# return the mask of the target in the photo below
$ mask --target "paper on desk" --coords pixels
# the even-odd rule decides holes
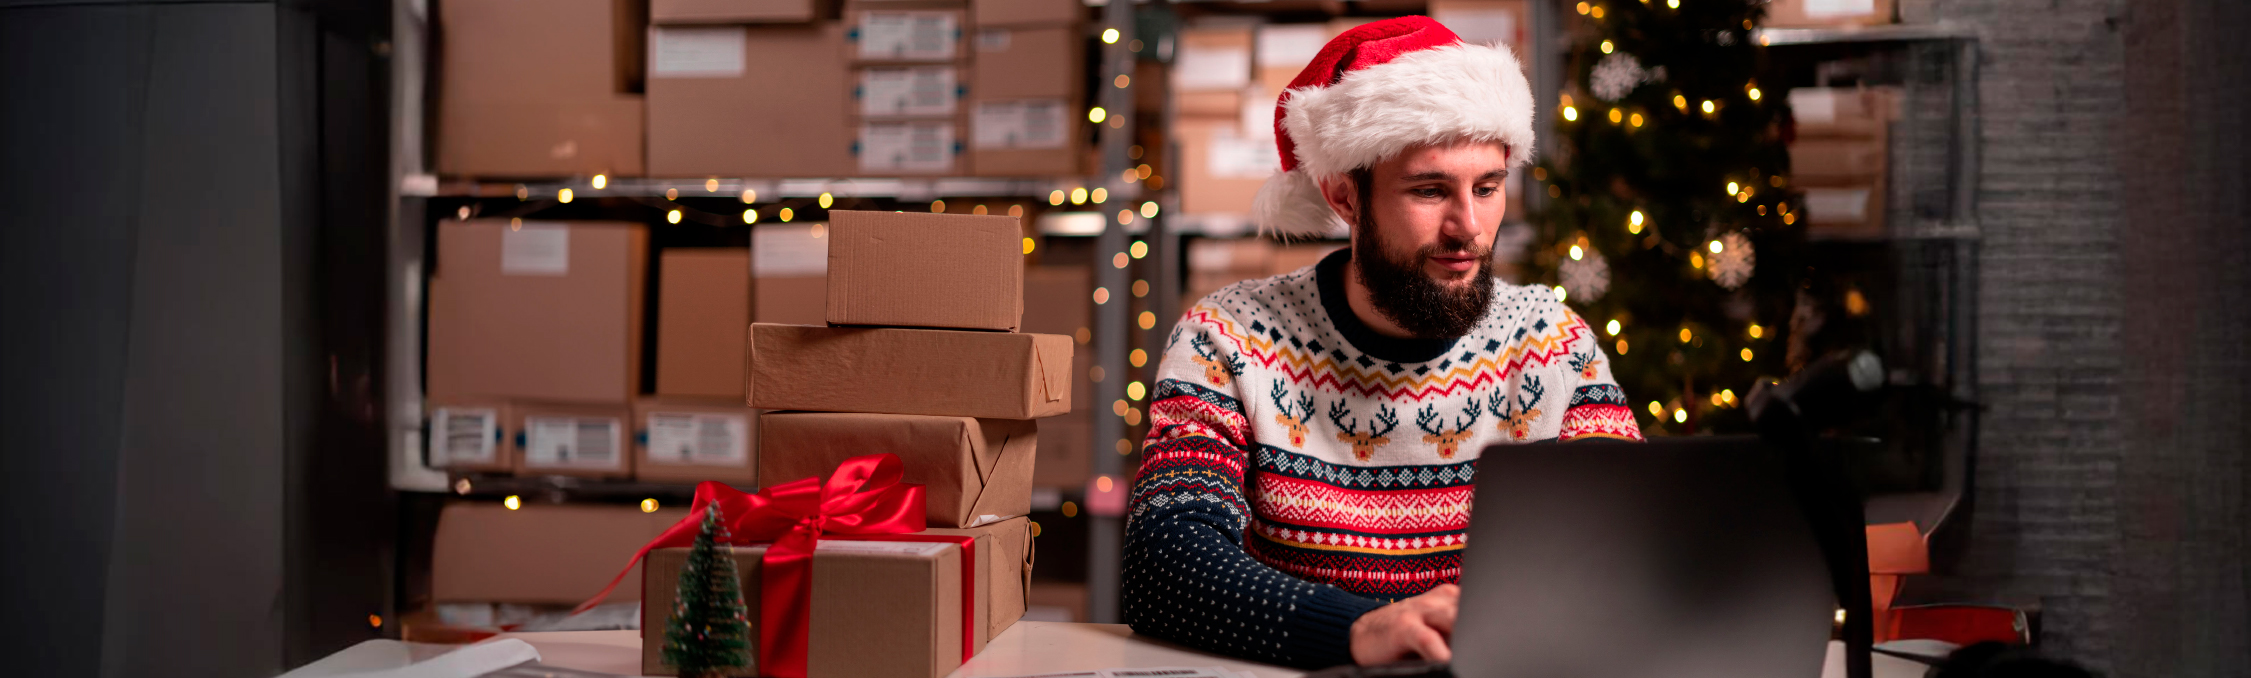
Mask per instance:
[[[1040,674],[1010,678],[1257,678],[1249,672],[1237,672],[1219,667],[1149,667],[1145,668],[1117,668],[1087,671]]]
[[[500,639],[457,648],[447,648],[415,643],[380,639],[366,641],[285,674],[282,678],[470,678],[540,659],[539,653],[529,644],[519,639]]]

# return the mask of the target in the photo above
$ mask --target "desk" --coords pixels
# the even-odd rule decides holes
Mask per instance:
[[[1103,668],[1165,666],[1219,666],[1264,678],[1298,678],[1303,672],[1299,670],[1227,658],[1132,634],[1125,625],[1021,621],[990,642],[982,653],[951,674],[948,678],[987,678]],[[638,631],[588,631],[503,634],[533,644],[547,665],[632,676],[638,675],[641,655]],[[1922,678],[1925,666],[1880,654],[1874,658],[1874,678]],[[1830,642],[1822,678],[1843,677],[1841,643]]]

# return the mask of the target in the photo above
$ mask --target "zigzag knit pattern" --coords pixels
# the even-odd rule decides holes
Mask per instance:
[[[1489,444],[1589,437],[1641,439],[1638,425],[1589,324],[1540,287],[1500,284],[1486,319],[1464,338],[1437,341],[1385,339],[1364,327],[1342,302],[1342,272],[1349,255],[1340,251],[1312,268],[1226,287],[1195,304],[1177,325],[1158,370],[1143,463],[1132,490],[1125,556],[1125,614],[1137,632],[1250,659],[1307,667],[1349,663],[1349,627],[1365,611],[1458,580],[1479,451]]]

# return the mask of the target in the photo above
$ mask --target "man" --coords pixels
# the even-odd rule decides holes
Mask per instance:
[[[1309,667],[1418,658],[1447,661],[1476,458],[1485,444],[1588,437],[1641,438],[1591,327],[1542,287],[1499,284],[1490,273],[1491,246],[1505,206],[1503,178],[1531,152],[1532,99],[1520,67],[1504,48],[1466,44],[1427,17],[1406,17],[1364,25],[1334,38],[1281,96],[1275,128],[1284,172],[1262,187],[1254,215],[1262,227],[1288,234],[1320,233],[1340,221],[1350,228],[1352,245],[1303,270],[1225,287],[1192,307],[1176,327],[1160,365],[1143,465],[1133,490],[1125,557],[1124,616],[1137,632],[1250,659]]]

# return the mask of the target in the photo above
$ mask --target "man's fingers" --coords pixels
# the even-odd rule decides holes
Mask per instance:
[[[1445,638],[1437,631],[1425,626],[1417,624],[1409,629],[1410,636],[1408,646],[1425,660],[1442,663],[1451,661],[1450,648]]]
[[[1458,612],[1458,605],[1453,601],[1434,601],[1424,608],[1420,617],[1425,624],[1443,634],[1449,636],[1455,623]]]

